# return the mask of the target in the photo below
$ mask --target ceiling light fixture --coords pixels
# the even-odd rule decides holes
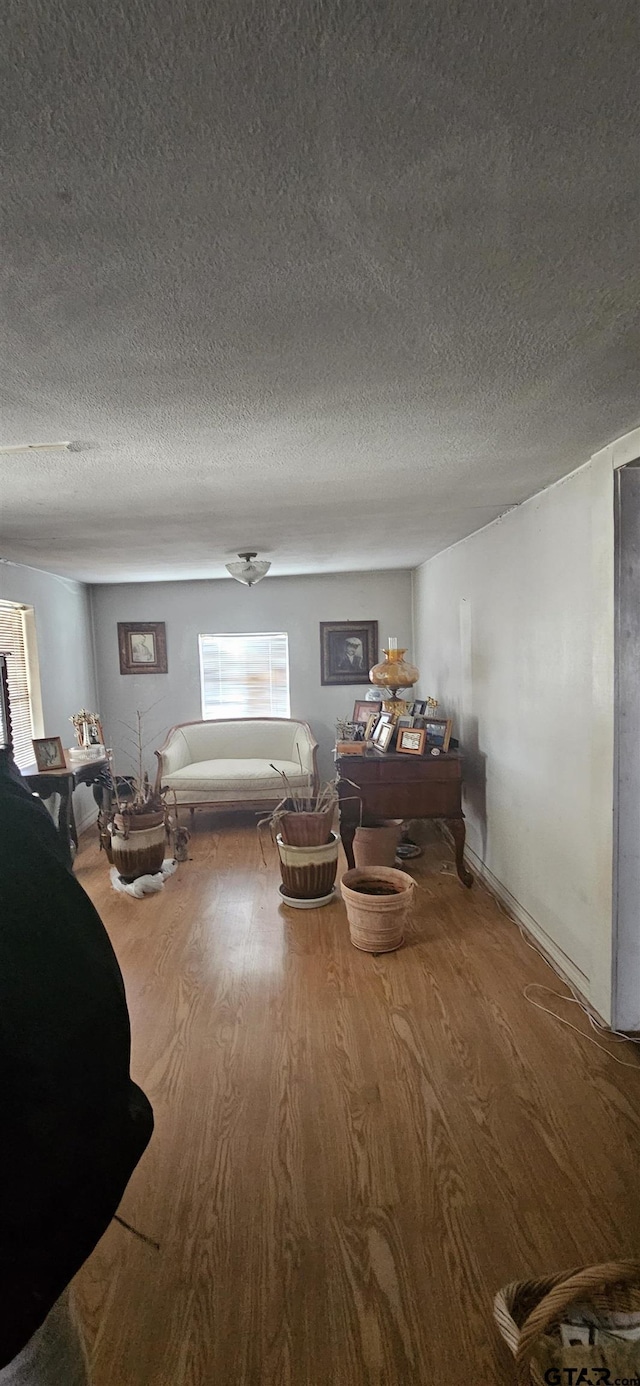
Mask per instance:
[[[247,552],[237,555],[243,561],[230,563],[225,565],[227,570],[232,577],[241,583],[250,587],[262,580],[271,567],[271,563],[267,561],[252,562],[257,557],[256,553]]]

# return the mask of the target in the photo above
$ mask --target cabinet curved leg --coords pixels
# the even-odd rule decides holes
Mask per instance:
[[[454,839],[456,868],[458,876],[465,887],[470,888],[473,884],[473,876],[464,865],[465,827],[464,818],[447,819],[446,821]]]
[[[347,861],[347,865],[349,869],[355,869],[355,862],[353,850],[353,843],[355,835],[355,825],[344,825],[340,824],[340,834],[342,843]]]

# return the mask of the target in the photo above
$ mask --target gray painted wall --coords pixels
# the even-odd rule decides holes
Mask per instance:
[[[93,653],[89,591],[82,583],[20,565],[1,563],[0,568],[0,598],[34,607],[42,696],[45,735],[60,735],[65,748],[74,744],[74,734],[68,718],[82,707],[95,711],[97,704]],[[94,801],[89,790],[82,786],[75,792],[74,806],[79,828],[96,815]]]
[[[197,636],[201,633],[229,633],[285,630],[289,635],[291,716],[309,721],[320,746],[320,769],[323,777],[332,776],[336,718],[350,715],[355,698],[366,696],[367,682],[360,687],[323,687],[320,682],[319,621],[326,620],[378,619],[381,646],[388,635],[396,635],[400,643],[411,648],[411,573],[394,569],[388,572],[269,578],[250,590],[232,580],[175,582],[96,586],[92,588],[100,709],[107,737],[117,754],[117,767],[124,771],[129,748],[125,723],[132,723],[136,708],[151,709],[145,719],[145,734],[149,737],[148,765],[155,765],[153,749],[161,744],[165,731],[175,723],[199,719],[201,711]],[[117,621],[166,621],[168,675],[119,675]]]
[[[620,468],[615,475],[616,543],[616,732],[614,798],[614,931],[613,1022],[619,1029],[640,1030],[640,756],[640,605],[638,601],[640,586],[640,461]]]
[[[601,1014],[609,1020],[611,1006],[614,602],[613,597],[613,479],[611,457],[603,455],[478,533],[429,561],[415,575],[416,656],[422,672],[421,692],[439,697],[461,740],[464,756],[467,843],[473,865],[482,872]]]

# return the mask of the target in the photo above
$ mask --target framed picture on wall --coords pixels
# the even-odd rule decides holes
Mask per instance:
[[[145,673],[164,674],[168,673],[167,662],[165,622],[125,623],[118,622],[118,642],[121,674],[141,674]]]
[[[378,661],[378,621],[348,621],[344,622],[320,622],[321,682],[324,686],[363,684],[369,683],[369,670]]]

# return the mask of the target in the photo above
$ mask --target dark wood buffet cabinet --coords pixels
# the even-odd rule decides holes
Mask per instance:
[[[349,866],[354,867],[353,842],[356,828],[361,822],[386,819],[437,819],[446,821],[454,840],[457,875],[465,886],[472,887],[473,877],[464,864],[465,829],[461,798],[462,782],[462,760],[459,752],[453,751],[434,756],[429,755],[417,756],[394,752],[384,753],[371,748],[362,755],[336,755],[340,816],[340,834]]]

